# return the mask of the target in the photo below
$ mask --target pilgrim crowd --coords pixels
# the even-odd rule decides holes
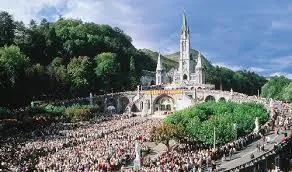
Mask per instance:
[[[34,168],[38,171],[58,171],[62,172],[81,171],[131,171],[127,166],[132,163],[135,157],[135,142],[140,142],[142,150],[150,149],[144,143],[150,141],[150,131],[152,127],[160,124],[162,120],[154,118],[130,117],[123,115],[114,115],[112,116],[101,116],[88,122],[83,122],[72,124],[61,123],[53,124],[47,127],[40,128],[31,133],[31,139],[19,144],[18,140],[12,137],[8,138],[5,143],[1,145],[0,150],[1,163],[0,167],[7,167],[8,170],[15,171],[27,171]],[[211,171],[216,171],[216,160],[232,159],[234,153],[243,149],[249,144],[257,139],[264,138],[265,133],[268,133],[274,130],[278,133],[283,130],[289,129],[292,123],[291,114],[282,109],[273,108],[270,119],[262,128],[260,134],[254,133],[249,134],[234,141],[215,148],[209,145],[201,144],[196,144],[192,145],[186,144],[178,144],[166,152],[153,156],[141,156],[141,171],[194,171],[202,171],[208,169]]]
[[[7,157],[2,161],[2,166],[7,165],[11,171],[28,171],[31,165],[35,166],[38,171],[112,171],[118,170],[123,166],[128,165],[135,156],[135,149],[134,145],[136,140],[142,143],[141,144],[142,149],[148,149],[142,142],[149,140],[150,136],[150,131],[153,126],[158,124],[162,121],[158,119],[150,119],[138,117],[130,117],[119,115],[114,115],[114,117],[103,117],[91,122],[79,124],[79,126],[67,124],[53,124],[49,127],[43,128],[38,131],[31,133],[33,139],[25,142],[14,149],[8,144],[12,142],[7,142],[7,145],[0,148],[0,152],[1,156],[10,152],[11,157]]]

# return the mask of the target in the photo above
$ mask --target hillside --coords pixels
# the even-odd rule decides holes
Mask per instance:
[[[176,61],[169,59],[165,56],[161,55],[161,58],[162,62],[166,69],[167,70],[171,69],[173,67],[177,68],[178,66],[178,61]],[[155,52],[151,50],[147,49],[143,48],[145,49],[141,49],[140,51],[144,52],[144,53],[154,61],[155,61],[155,63],[157,62],[158,54],[158,52]]]
[[[178,52],[164,56],[168,59],[178,62],[179,60],[180,52]],[[199,52],[198,51],[194,49],[190,49],[191,60],[192,59],[194,59],[196,62],[198,57]],[[202,55],[202,59],[205,66],[205,67],[209,68],[207,67],[212,67],[211,63],[205,58],[207,57],[204,57],[203,53]]]
[[[162,62],[164,66],[165,66],[167,70],[171,69],[173,67],[178,68],[180,52],[177,52],[172,54],[166,55],[161,55],[162,59]],[[143,52],[149,57],[156,62],[157,61],[158,53],[148,49],[141,49],[142,53]],[[197,50],[193,49],[190,50],[191,58],[191,59],[195,59],[196,62],[198,57],[199,52]],[[202,58],[205,68],[211,68],[213,67],[209,61],[205,58],[203,54],[202,53]]]

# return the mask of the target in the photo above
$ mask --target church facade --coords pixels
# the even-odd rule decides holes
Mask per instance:
[[[158,55],[156,71],[143,71],[143,74],[141,78],[141,86],[148,86],[153,85],[162,86],[166,89],[171,89],[184,87],[191,88],[199,87],[204,88],[209,86],[205,82],[205,75],[203,65],[202,57],[200,51],[198,55],[197,61],[191,58],[190,49],[191,48],[190,43],[190,31],[187,22],[186,16],[187,15],[183,14],[182,20],[182,25],[180,35],[180,51],[179,64],[178,69],[172,69],[167,72],[163,65],[160,53]]]

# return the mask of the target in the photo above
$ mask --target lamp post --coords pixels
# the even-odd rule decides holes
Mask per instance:
[[[213,136],[214,134],[214,140],[213,144],[214,150],[216,147],[216,127],[214,125],[214,131]]]
[[[235,132],[235,141],[237,138],[237,124],[235,123],[233,123],[233,127]]]

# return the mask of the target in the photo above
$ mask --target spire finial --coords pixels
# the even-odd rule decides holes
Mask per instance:
[[[187,24],[186,14],[185,9],[182,16],[183,23],[182,24],[182,32],[187,32],[187,34],[189,30]]]

